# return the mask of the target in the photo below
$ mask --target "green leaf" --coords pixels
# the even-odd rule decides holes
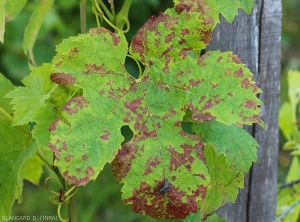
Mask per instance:
[[[5,17],[6,22],[13,20],[21,11],[24,7],[27,1],[28,0],[20,0],[16,1],[7,1],[5,7]]]
[[[252,162],[256,162],[257,158],[256,153],[258,144],[254,138],[250,135],[242,128],[238,127],[234,125],[225,125],[219,122],[215,121],[207,121],[202,123],[200,122],[194,125],[193,129],[196,133],[204,142],[208,142],[212,144],[217,155],[223,154],[226,158],[226,164],[230,167],[232,171],[235,170],[242,172],[248,172],[252,164]]]
[[[175,4],[174,6],[177,12],[179,13],[183,11],[196,11],[201,12],[201,20],[206,22],[214,20],[215,24],[219,23],[219,14],[222,14],[226,20],[230,23],[232,22],[234,18],[238,13],[239,8],[244,10],[248,14],[250,14],[252,9],[254,5],[255,0],[223,0],[221,4],[218,0],[200,0],[196,1],[192,0],[174,0]]]
[[[14,106],[13,109],[15,110],[14,114],[15,114],[14,118],[13,125],[23,125],[33,121],[34,116],[38,109],[44,104],[45,100],[49,98],[51,93],[53,92],[56,87],[56,85],[51,82],[49,78],[49,74],[51,66],[50,64],[44,64],[43,66],[33,69],[31,74],[23,79],[22,82],[26,87],[18,87],[14,90],[8,93],[4,98],[12,98],[11,102]]]
[[[35,43],[38,32],[43,22],[46,15],[54,2],[54,0],[39,0],[37,3],[36,9],[35,9],[30,18],[29,22],[26,27],[25,30],[23,42],[23,49],[24,53],[28,56],[29,62],[34,65],[35,65],[34,57],[33,52],[34,43]]]
[[[29,136],[19,127],[11,127],[11,123],[9,119],[0,112],[0,216],[9,216],[11,213],[11,206],[14,204],[15,196],[21,198],[22,184],[22,179],[20,176],[20,170],[23,164],[28,158],[32,156],[35,151],[36,147],[34,144],[29,145],[28,141],[25,137]],[[9,104],[7,99],[3,99],[3,97],[7,92],[13,88],[12,84],[0,74],[0,84],[4,87],[0,87],[0,105],[4,108],[7,113],[11,113],[12,111]],[[18,191],[14,191],[16,186]],[[28,128],[24,128],[22,129],[28,130]]]
[[[203,219],[205,219],[209,213],[214,211],[221,207],[224,203],[229,201],[233,202],[236,200],[238,192],[238,188],[244,188],[244,176],[242,171],[238,172],[233,171],[231,167],[226,164],[226,157],[222,154],[218,156],[216,155],[214,147],[207,143],[204,150],[206,160],[211,178],[211,187],[208,192],[206,198],[200,204],[200,211]]]
[[[4,43],[4,39],[5,25],[5,10],[6,0],[0,0],[0,42],[3,43]]]

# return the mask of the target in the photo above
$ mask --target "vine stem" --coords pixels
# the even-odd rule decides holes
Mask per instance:
[[[80,3],[80,19],[81,29],[81,33],[84,34],[86,33],[86,0],[81,0]]]

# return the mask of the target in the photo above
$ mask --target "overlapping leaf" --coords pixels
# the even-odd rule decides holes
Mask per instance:
[[[196,133],[204,142],[210,142],[215,149],[217,155],[223,154],[226,158],[226,164],[230,167],[232,171],[248,172],[252,163],[252,162],[256,162],[257,158],[256,153],[258,145],[255,139],[251,136],[243,129],[234,125],[226,125],[216,121],[207,121],[202,123],[200,122],[196,124],[193,129]]]

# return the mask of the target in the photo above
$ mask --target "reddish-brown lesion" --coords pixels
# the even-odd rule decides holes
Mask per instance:
[[[76,114],[79,110],[84,108],[88,106],[89,103],[88,102],[83,96],[77,96],[79,97],[75,97],[70,100],[62,107],[62,111],[64,111],[68,113],[69,115]]]
[[[56,73],[52,73],[50,76],[51,81],[56,83],[60,85],[65,85],[70,86],[74,85],[75,81],[76,81],[75,77],[70,74],[62,72],[58,72]]]
[[[63,175],[67,182],[72,184],[76,186],[85,186],[91,179],[91,177],[93,177],[95,173],[94,169],[91,167],[89,166],[85,168],[85,176],[83,177],[70,175],[68,170],[65,170],[63,173]],[[82,174],[82,169],[81,172]]]
[[[160,157],[156,155],[151,157],[146,161],[145,168],[145,170],[143,176],[145,176],[151,173],[156,169],[158,165],[162,163],[162,161]]]

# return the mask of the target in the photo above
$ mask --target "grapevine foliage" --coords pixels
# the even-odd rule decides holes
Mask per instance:
[[[196,213],[200,207],[203,219],[226,202],[235,200],[239,187],[243,187],[243,175],[256,159],[257,142],[240,127],[244,124],[258,123],[263,126],[258,107],[262,102],[255,96],[262,91],[255,85],[251,72],[243,65],[238,57],[230,52],[208,51],[198,59],[197,52],[206,48],[211,39],[211,33],[219,21],[219,11],[230,22],[237,13],[237,9],[242,8],[249,13],[253,4],[252,0],[226,1],[230,7],[223,9],[214,1],[188,1],[176,0],[174,8],[149,19],[134,37],[129,47],[123,32],[114,33],[104,28],[91,29],[88,33],[67,39],[57,46],[57,53],[51,63],[35,69],[23,82],[26,87],[18,87],[6,95],[14,105],[15,115],[13,125],[22,125],[32,121],[36,123],[32,133],[38,145],[45,149],[50,148],[55,154],[55,165],[59,167],[67,182],[79,186],[85,186],[90,180],[95,180],[106,163],[111,163],[114,176],[118,182],[123,183],[122,196],[124,203],[132,207],[133,211],[156,218],[186,218],[191,212]],[[136,79],[125,70],[125,60],[128,52],[145,67],[143,74]],[[130,141],[121,145],[124,138],[120,132],[123,125],[129,126],[134,136]],[[191,122],[193,134],[186,133],[180,125],[184,122]]]

